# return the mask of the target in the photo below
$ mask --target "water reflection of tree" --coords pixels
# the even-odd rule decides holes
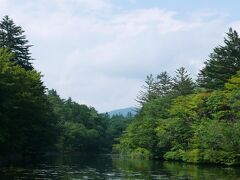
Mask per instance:
[[[238,169],[236,168],[232,168],[220,166],[202,165],[197,165],[189,164],[174,162],[164,162],[163,165],[164,169],[166,169],[171,175],[172,176],[176,178],[195,179],[222,179],[226,180],[231,179],[239,179],[240,175],[240,173]]]
[[[240,179],[240,172],[238,168],[218,166],[206,165],[199,165],[189,164],[177,162],[156,162],[148,160],[142,160],[123,158],[113,158],[112,163],[113,163],[113,167],[117,169],[122,174],[122,178],[125,179],[165,179],[204,179],[210,180],[215,179],[222,179],[226,180],[231,179],[231,180]]]
[[[146,160],[135,159],[121,158],[113,158],[112,160],[113,166],[121,172],[124,179],[131,179],[135,178],[146,179],[150,179],[152,174],[151,171],[152,171],[153,163],[152,161]]]

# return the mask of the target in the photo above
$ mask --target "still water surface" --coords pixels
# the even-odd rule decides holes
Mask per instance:
[[[201,180],[205,179],[214,180],[226,180],[224,179],[235,180],[240,179],[240,168],[235,168],[211,166],[201,166],[172,162],[160,162],[144,160],[133,160],[125,158],[121,158],[111,155],[91,155],[85,156],[81,155],[69,156],[54,156],[43,158],[30,163],[22,162],[0,167],[0,180],[23,179],[27,179],[31,180],[36,179],[47,179],[66,180],[89,179],[161,179],[197,179]]]

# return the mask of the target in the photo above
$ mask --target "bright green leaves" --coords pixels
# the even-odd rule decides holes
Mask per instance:
[[[217,163],[231,165],[240,163],[239,155],[240,143],[240,112],[240,102],[239,73],[230,79],[226,84],[224,89],[211,92],[200,92],[184,96],[165,96],[157,98],[145,103],[136,119],[129,126],[124,134],[120,139],[120,143],[117,146],[120,153],[131,154],[140,151],[139,148],[143,148],[147,152],[151,152],[151,156],[154,158],[164,158],[170,160],[180,160],[188,162],[198,163],[202,162],[209,163]]]
[[[59,151],[68,152],[102,152],[111,151],[112,145],[115,141],[114,139],[119,137],[121,133],[125,130],[127,125],[131,119],[130,117],[117,116],[109,117],[109,116],[97,113],[97,112],[94,108],[79,104],[75,102],[70,98],[66,100],[60,98],[60,97],[55,90],[50,90],[47,97],[53,108],[55,117],[57,121],[56,126],[58,127],[59,133],[57,145]]]
[[[239,90],[240,88],[240,71],[238,71],[236,75],[232,76],[225,85],[225,88],[230,91],[237,90]]]
[[[115,147],[116,150],[123,154],[130,154],[139,148],[142,148],[150,152],[150,153],[152,157],[153,152],[151,152],[155,149],[156,143],[156,137],[155,132],[156,122],[151,119],[145,119],[141,120],[137,120],[133,122],[130,124],[120,140],[120,144],[116,146]]]

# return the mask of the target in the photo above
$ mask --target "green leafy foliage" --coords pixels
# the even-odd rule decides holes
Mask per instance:
[[[240,164],[240,156],[239,152],[240,146],[240,82],[239,39],[238,34],[230,29],[228,36],[225,40],[225,45],[214,49],[214,53],[210,55],[210,59],[205,63],[205,67],[201,70],[198,82],[200,82],[200,87],[195,87],[195,84],[184,68],[181,68],[176,71],[176,77],[166,82],[171,82],[172,86],[166,86],[171,88],[166,91],[169,93],[157,93],[156,87],[162,87],[161,81],[157,81],[157,79],[152,78],[153,89],[145,92],[148,94],[154,92],[155,97],[144,102],[142,105],[138,115],[128,127],[120,139],[119,144],[115,145],[119,153],[126,154],[132,157],[144,157],[145,151],[150,153],[149,157],[156,158],[162,158],[168,160],[174,160],[195,163],[214,163],[228,165],[233,165]],[[163,73],[161,77],[165,77]]]
[[[104,114],[99,114],[94,108],[79,104],[71,99],[61,99],[55,90],[47,91],[41,79],[42,75],[34,69],[30,62],[32,59],[30,55],[28,42],[21,27],[15,25],[13,21],[6,15],[0,23],[0,156],[17,155],[25,155],[55,151],[68,152],[102,152],[111,151],[111,146],[125,129],[132,117],[115,116],[111,118]]]
[[[195,87],[195,83],[183,67],[176,71],[176,76],[172,78],[165,71],[155,77],[147,75],[146,84],[137,99],[141,106],[136,117],[129,116],[125,117],[118,115],[110,117],[106,114],[99,114],[94,108],[79,104],[71,99],[61,99],[55,90],[47,91],[41,79],[41,73],[34,70],[29,61],[31,60],[28,42],[23,34],[24,31],[6,16],[0,24],[0,156],[17,153],[26,154],[39,153],[52,151],[73,152],[102,152],[111,151],[112,143],[114,151],[136,158],[160,158],[196,163],[216,163],[228,165],[240,164],[240,84],[239,39],[238,34],[230,29],[228,36],[224,41],[226,45],[215,48],[209,59],[200,73],[198,80],[200,87]]]
[[[211,93],[200,93],[172,98],[166,96],[164,101],[162,96],[157,100],[153,100],[145,104],[137,118],[129,126],[126,131],[120,139],[120,143],[117,146],[120,153],[128,154],[132,157],[139,157],[137,156],[132,156],[132,153],[137,151],[138,148],[143,148],[150,152],[152,158],[163,158],[169,160],[176,160],[194,163],[216,163],[230,165],[239,164],[240,134],[240,128],[239,114],[237,110],[240,99],[235,98],[237,93],[240,89],[228,85],[237,79],[235,75],[226,85],[227,89],[218,90]],[[168,105],[166,106],[163,102],[167,103],[166,99],[168,99]]]
[[[15,65],[11,62],[12,55],[7,49],[0,49],[0,130],[1,128],[0,135],[0,152],[5,153],[13,153],[20,152],[24,153],[35,152],[40,152],[52,145],[55,137],[54,132],[54,117],[52,113],[51,107],[48,102],[45,93],[45,88],[41,80],[41,74],[35,71],[27,71],[23,68]]]
[[[60,132],[57,144],[58,150],[65,152],[91,152],[110,151],[112,145],[115,141],[114,139],[119,137],[122,132],[130,121],[132,117],[114,116],[111,119],[109,116],[102,114],[98,114],[96,110],[92,107],[88,107],[85,105],[81,105],[71,100],[71,98],[67,99],[61,99],[55,90],[49,90],[48,93],[48,99],[53,108],[57,122],[57,126]]]

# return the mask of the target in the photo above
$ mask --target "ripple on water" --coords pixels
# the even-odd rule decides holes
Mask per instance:
[[[96,156],[96,158],[87,158],[81,159],[81,157],[75,158],[69,157],[68,161],[60,161],[56,157],[56,161],[49,161],[40,162],[36,164],[31,164],[19,166],[19,165],[8,167],[0,167],[0,180],[19,179],[23,179],[30,180],[34,179],[55,180],[65,180],[94,179],[120,180],[123,179],[159,179],[163,180],[172,179],[232,179],[240,179],[240,171],[236,168],[225,168],[210,166],[202,166],[188,165],[180,163],[174,163],[164,162],[154,163],[150,161],[140,161],[125,159],[115,158],[113,159],[109,156]],[[72,158],[75,161],[71,161]]]

